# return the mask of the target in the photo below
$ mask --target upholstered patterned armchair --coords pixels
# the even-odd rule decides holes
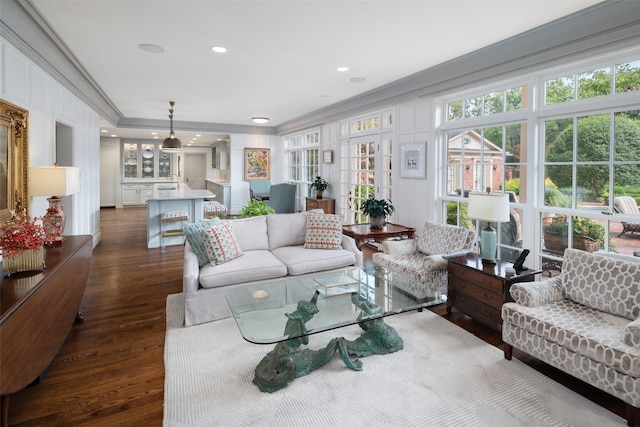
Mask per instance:
[[[583,381],[620,399],[627,404],[628,426],[640,426],[640,259],[619,254],[590,253],[574,249],[565,249],[561,275],[540,282],[516,283],[509,290],[515,302],[507,302],[502,306],[504,354],[506,359],[511,359],[514,347],[531,355]]]
[[[413,277],[414,281],[407,285],[408,289],[403,289],[419,299],[427,296],[427,289],[435,290],[447,294],[447,260],[442,256],[462,252],[472,251],[476,240],[476,232],[462,227],[427,221],[418,239],[410,239],[395,241],[384,241],[381,246],[382,252],[375,253],[372,258],[375,265],[382,266],[390,270],[400,272]]]

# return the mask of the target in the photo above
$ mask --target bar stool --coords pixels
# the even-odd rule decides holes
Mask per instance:
[[[216,217],[222,219],[226,219],[228,211],[226,206],[216,201],[203,201],[203,215],[205,219],[210,219]]]
[[[187,211],[183,210],[167,211],[161,215],[161,250],[163,254],[165,251],[165,240],[163,239],[184,236],[184,232],[182,228],[183,223],[189,221],[189,215]],[[179,222],[179,228],[174,227],[165,229],[165,226],[168,227],[175,225]]]

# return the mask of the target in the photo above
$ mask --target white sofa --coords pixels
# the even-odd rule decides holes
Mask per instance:
[[[506,303],[502,306],[504,354],[506,359],[511,359],[513,347],[517,348],[624,401],[627,405],[627,419],[630,426],[640,426],[640,258],[615,254],[591,253],[573,249],[565,249],[561,275],[540,282],[518,283],[511,287],[510,292],[515,301]]]
[[[295,276],[312,274],[316,272],[342,269],[351,267],[362,267],[363,263],[362,253],[357,247],[354,239],[342,235],[341,249],[308,249],[304,247],[307,227],[307,212],[290,214],[274,214],[230,221],[235,232],[235,237],[243,255],[221,264],[207,263],[200,267],[198,258],[187,241],[185,245],[183,279],[183,289],[185,305],[185,326],[191,326],[232,316],[224,295],[231,289],[256,282],[277,280],[289,275]]]

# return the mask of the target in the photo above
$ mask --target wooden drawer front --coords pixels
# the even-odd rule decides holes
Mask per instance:
[[[473,283],[461,280],[455,277],[450,277],[449,282],[449,286],[456,290],[456,294],[463,293],[475,299],[491,306],[495,308],[500,309],[503,303],[504,303],[502,294],[491,291],[483,287],[477,286]]]
[[[468,268],[449,264],[449,272],[454,276],[464,280],[464,281],[473,283],[474,285],[481,286],[493,292],[501,294],[503,293],[503,280],[496,277],[492,277],[475,270]]]
[[[319,209],[319,204],[317,200],[313,199],[307,199],[307,210]]]
[[[454,306],[464,313],[479,321],[480,321],[494,328],[501,329],[501,325],[502,321],[501,316],[501,309],[492,307],[463,294],[456,292],[454,296]]]

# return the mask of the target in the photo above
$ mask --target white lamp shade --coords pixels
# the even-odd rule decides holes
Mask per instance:
[[[78,167],[70,167],[52,166],[50,167],[35,167],[29,168],[29,192],[30,196],[56,196],[61,197],[73,194],[80,191],[80,172]]]
[[[470,218],[488,222],[508,222],[510,218],[509,207],[509,196],[505,193],[484,193],[478,192],[469,194],[468,214],[466,215]]]

